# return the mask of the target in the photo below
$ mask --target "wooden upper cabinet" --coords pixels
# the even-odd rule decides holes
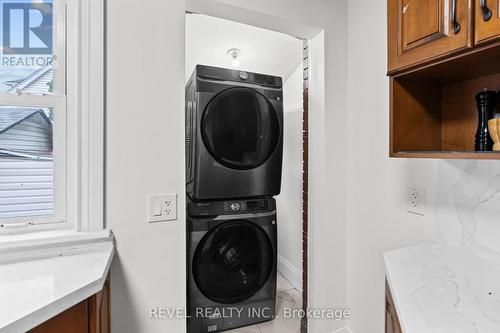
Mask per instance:
[[[475,40],[477,45],[494,41],[500,40],[500,0],[476,0],[475,17]]]
[[[425,62],[473,47],[472,19],[472,0],[388,0],[388,65],[389,73]],[[496,0],[497,4],[500,0]]]

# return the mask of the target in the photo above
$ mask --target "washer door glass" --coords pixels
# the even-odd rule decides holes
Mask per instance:
[[[280,133],[280,128],[278,116],[271,102],[263,95],[255,90],[247,88],[232,88],[224,91],[214,97],[207,106],[202,117],[201,128],[202,138],[207,149],[218,162],[230,168],[237,169],[252,169],[264,163],[274,152],[279,143]]]
[[[269,238],[262,228],[250,222],[239,220],[234,220],[220,225],[207,233],[200,242],[195,252],[193,263],[193,277],[200,291],[209,299],[216,302],[226,304],[234,304],[247,300],[256,294],[266,283],[272,270],[274,262],[273,247]]]

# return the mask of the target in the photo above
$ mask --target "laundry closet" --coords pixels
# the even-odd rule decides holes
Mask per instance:
[[[189,316],[187,323],[189,333],[228,331],[240,327],[273,332],[279,327],[287,327],[288,331],[295,332],[300,328],[300,318],[290,318],[285,322],[281,313],[285,307],[297,309],[302,308],[303,224],[303,80],[304,49],[302,40],[276,32],[198,14],[186,14],[186,21],[186,203],[186,268],[187,282],[186,299]]]

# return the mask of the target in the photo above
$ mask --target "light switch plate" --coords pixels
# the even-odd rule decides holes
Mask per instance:
[[[425,215],[425,188],[414,186],[412,186],[408,188],[408,208],[407,210],[408,212],[420,215]]]
[[[164,194],[160,195],[153,195],[149,196],[148,201],[148,222],[151,223],[177,220],[177,194]],[[158,212],[158,208],[160,208],[160,212]]]

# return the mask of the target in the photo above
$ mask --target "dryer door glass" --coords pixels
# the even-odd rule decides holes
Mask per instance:
[[[239,220],[234,220],[220,225],[206,234],[200,242],[195,252],[192,265],[193,277],[200,291],[208,298],[218,303],[229,304],[239,303],[252,297],[265,285],[271,273],[274,263],[273,247],[269,238],[262,228],[250,222]]]
[[[232,88],[224,91],[215,96],[208,104],[202,117],[201,130],[203,141],[210,154],[220,163],[230,168],[237,169],[252,169],[262,164],[273,154],[279,143],[280,135],[280,126],[278,116],[271,102],[258,91],[247,88]]]

